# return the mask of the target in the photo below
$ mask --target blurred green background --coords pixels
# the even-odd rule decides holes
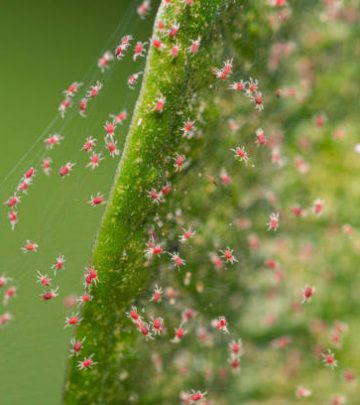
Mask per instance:
[[[1,2],[0,10],[1,61],[0,124],[1,148],[0,171],[0,197],[3,202],[11,195],[24,171],[32,165],[39,165],[41,158],[49,155],[53,160],[53,172],[49,178],[38,172],[28,194],[23,199],[18,212],[20,221],[13,233],[10,229],[5,208],[1,208],[0,225],[0,274],[6,273],[18,288],[17,296],[6,309],[14,315],[14,322],[0,332],[0,404],[59,404],[71,332],[63,328],[65,316],[69,311],[64,308],[63,301],[66,296],[79,293],[82,288],[82,275],[91,255],[91,249],[103,211],[103,207],[92,208],[87,202],[91,195],[101,190],[107,198],[118,160],[107,157],[95,172],[84,168],[88,157],[80,150],[86,137],[91,135],[98,138],[101,145],[104,134],[103,125],[109,113],[117,113],[124,108],[131,112],[137,93],[128,89],[126,81],[129,74],[142,70],[144,59],[133,64],[130,57],[118,63],[104,79],[96,65],[98,57],[107,49],[112,50],[123,34],[130,33],[138,40],[146,40],[150,35],[155,5],[150,16],[143,22],[136,14],[136,2],[123,0],[83,1],[52,1],[37,0],[31,1]],[[84,82],[80,95],[97,80],[103,81],[104,87],[99,97],[90,104],[87,119],[79,118],[76,104],[64,121],[58,118],[57,108],[63,98],[62,91],[73,81]],[[54,286],[60,286],[59,296],[51,302],[43,302],[39,295],[42,290],[36,280],[36,271],[51,275]],[[38,137],[60,132],[65,138],[61,145],[50,153],[45,152],[43,141],[37,142]],[[66,270],[55,278],[49,269],[59,254],[65,254]],[[56,172],[60,166],[69,161],[77,163],[70,178],[61,179]],[[26,255],[19,250],[27,238],[39,244],[39,253]],[[121,144],[126,132],[127,124],[117,132]]]

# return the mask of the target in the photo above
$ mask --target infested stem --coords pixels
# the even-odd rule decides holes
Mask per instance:
[[[125,313],[136,296],[146,288],[151,268],[144,266],[144,252],[147,239],[146,228],[156,209],[148,196],[149,189],[162,187],[166,183],[169,164],[169,157],[173,157],[182,139],[180,129],[187,117],[196,107],[196,92],[206,86],[212,73],[210,68],[215,58],[214,39],[224,23],[239,4],[225,0],[201,0],[186,8],[180,0],[168,7],[160,6],[155,23],[161,18],[165,23],[177,21],[182,26],[176,39],[181,50],[176,58],[172,59],[168,53],[169,47],[175,43],[169,39],[163,39],[166,49],[158,50],[151,47],[148,57],[142,86],[113,188],[93,252],[93,264],[97,270],[100,283],[92,289],[93,300],[85,306],[82,315],[83,320],[76,332],[76,337],[80,339],[85,337],[84,354],[89,355],[94,354],[95,367],[84,372],[77,369],[77,359],[70,359],[65,385],[64,402],[68,404],[79,403],[127,403],[128,395],[126,384],[119,377],[128,367],[135,356],[134,345],[136,338],[133,333],[128,331]],[[166,100],[164,111],[160,113],[154,112],[154,103],[159,96],[164,96]],[[200,51],[194,55],[188,52],[191,41],[201,38]]]

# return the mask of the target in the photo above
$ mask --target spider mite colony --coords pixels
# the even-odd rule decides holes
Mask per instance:
[[[280,79],[276,79],[279,86],[272,94],[263,85],[263,79],[242,68],[236,48],[229,47],[217,66],[207,66],[214,107],[222,113],[216,137],[208,136],[206,126],[209,114],[201,102],[196,111],[178,112],[170,95],[155,92],[147,113],[160,118],[169,108],[182,117],[181,126],[172,134],[180,139],[179,150],[167,158],[171,168],[161,185],[144,190],[142,198],[150,202],[155,213],[148,228],[148,238],[144,239],[142,257],[144,267],[159,267],[148,290],[122,314],[129,328],[134,332],[151,361],[151,366],[160,374],[166,369],[159,342],[171,352],[177,373],[187,384],[177,387],[178,403],[210,405],[230,403],[221,401],[221,392],[212,391],[213,381],[239,378],[245,378],[247,364],[259,356],[255,346],[270,340],[270,350],[286,353],[285,372],[297,381],[292,388],[292,399],[314,398],[316,383],[311,386],[296,377],[302,363],[302,351],[315,353],[307,361],[324,372],[341,374],[346,384],[351,385],[356,379],[353,371],[342,365],[338,355],[349,332],[348,323],[327,317],[330,327],[321,319],[310,319],[305,333],[298,324],[288,329],[279,318],[289,319],[306,313],[323,293],[319,279],[294,277],[291,285],[287,284],[286,264],[291,258],[293,247],[287,235],[312,224],[326,221],[327,199],[321,195],[311,195],[304,206],[295,200],[290,208],[281,202],[283,195],[269,174],[287,172],[301,179],[311,173],[312,167],[302,155],[296,154],[292,163],[283,151],[285,142],[279,117],[273,111],[284,102],[292,103],[289,112],[282,110],[284,120],[295,116],[295,106],[305,104],[316,74],[309,60],[299,59],[296,63],[299,84],[289,88]],[[102,136],[84,135],[77,151],[87,158],[85,164],[69,159],[56,161],[51,152],[66,142],[66,133],[50,133],[43,139],[44,157],[26,170],[5,203],[10,228],[15,231],[21,221],[21,202],[31,194],[31,187],[38,176],[58,176],[63,182],[77,170],[95,172],[105,159],[120,159],[123,151],[119,145],[118,129],[129,117],[126,109],[109,113],[108,119],[100,124]],[[134,63],[133,73],[126,79],[129,90],[138,89],[146,72],[138,71],[137,63],[151,50],[175,64],[178,56],[184,54],[196,60],[205,39],[195,34],[185,46],[177,39],[183,27],[179,21],[184,13],[191,13],[199,0],[162,0],[161,11],[174,10],[172,20],[157,18],[153,35],[146,41],[137,40],[130,33],[120,37],[114,47],[103,53],[97,63],[100,74],[105,75],[122,60],[129,59]],[[86,348],[90,337],[75,332],[84,319],[84,308],[92,304],[94,293],[103,281],[97,269],[91,262],[85,269],[83,276],[83,289],[64,322],[64,328],[74,329],[74,333],[69,343],[69,356],[76,359],[79,379],[92,372],[100,363],[96,352]],[[297,51],[297,42],[281,36],[281,28],[294,18],[291,4],[286,0],[270,0],[263,3],[269,28],[274,38],[264,64],[265,71],[276,72],[284,59],[293,57]],[[87,86],[74,80],[65,90],[57,112],[64,121],[74,109],[86,120],[107,82],[100,79]],[[46,271],[34,273],[34,282],[38,284],[39,298],[46,305],[61,296],[60,274],[72,265],[60,251]],[[266,331],[276,328],[276,332],[264,332],[264,338],[256,336],[252,342],[252,331],[237,327],[238,312],[243,310],[243,290],[249,302],[261,293],[266,312],[262,326]],[[4,326],[12,321],[11,302],[17,294],[16,280],[2,273],[0,280],[3,307],[0,317],[0,325]],[[318,12],[322,20],[351,22],[349,9],[340,0],[325,0]],[[30,235],[19,248],[19,255],[41,255],[42,247]],[[84,203],[96,210],[110,199],[103,190],[95,190]],[[186,349],[190,344],[194,355],[221,347],[215,354],[217,367],[213,366],[210,358],[193,363]],[[321,112],[311,111],[311,130],[320,132],[327,125],[327,116]],[[305,243],[291,261],[306,260],[315,255],[313,245]],[[314,335],[315,343],[307,346],[295,339],[296,327],[306,335]],[[327,401],[332,405],[346,404],[346,394],[330,392]],[[137,6],[138,16],[143,20],[151,10],[151,2],[146,0]],[[305,137],[298,142],[299,153],[310,154],[310,141]],[[341,224],[342,234],[351,237],[356,231],[348,224]],[[282,294],[286,294],[284,307],[278,310],[273,302]],[[337,143],[345,136],[342,128],[336,128],[332,137]],[[189,378],[191,366],[200,377],[190,385]],[[245,110],[250,122],[245,124],[237,105]],[[196,164],[195,158],[208,152],[214,156],[206,156]],[[286,189],[292,189],[283,177],[280,184]],[[253,264],[255,274],[242,271]],[[184,184],[188,177],[196,190]],[[211,206],[212,194],[220,201]],[[241,194],[235,194],[233,189],[244,187]],[[217,219],[207,219],[207,211]],[[241,137],[243,130],[251,136]],[[238,201],[238,195],[243,195],[244,201]],[[274,191],[267,188],[267,183],[274,187]],[[215,210],[223,206],[226,212]],[[199,215],[191,215],[198,208]],[[181,196],[176,203],[174,195]]]

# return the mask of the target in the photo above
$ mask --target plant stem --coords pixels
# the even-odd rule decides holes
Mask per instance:
[[[155,213],[155,206],[148,196],[148,191],[152,188],[159,189],[166,181],[170,161],[182,139],[180,129],[187,116],[196,106],[196,92],[208,84],[212,75],[211,68],[215,56],[213,51],[216,35],[225,17],[238,6],[237,2],[225,0],[200,0],[187,7],[180,0],[167,7],[161,4],[156,18],[155,27],[160,19],[166,23],[180,22],[180,30],[176,40],[182,50],[173,61],[168,54],[170,46],[176,42],[164,38],[165,49],[160,51],[151,47],[148,56],[142,87],[127,138],[124,152],[115,179],[114,185],[93,252],[93,264],[98,271],[99,283],[91,292],[93,297],[92,301],[86,305],[82,313],[83,320],[76,332],[76,338],[86,337],[84,355],[94,354],[94,360],[97,364],[90,370],[81,371],[77,369],[77,358],[70,359],[65,385],[64,402],[68,404],[81,403],[93,404],[128,403],[129,393],[123,378],[129,363],[135,358],[134,345],[137,338],[127,329],[129,322],[125,314],[135,297],[145,289],[151,268],[144,265],[144,252],[148,238],[146,234],[147,225]],[[165,109],[161,114],[154,111],[155,101],[160,95],[166,97]],[[192,40],[202,38],[199,53],[191,55],[188,50]]]

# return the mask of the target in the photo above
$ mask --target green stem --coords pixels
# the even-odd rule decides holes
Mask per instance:
[[[181,26],[177,39],[181,49],[178,57],[173,60],[168,55],[169,47],[176,42],[164,38],[166,49],[162,51],[152,48],[149,53],[141,91],[135,110],[132,122],[107,209],[96,242],[93,255],[93,264],[98,271],[99,283],[92,291],[93,300],[85,306],[82,315],[83,320],[76,332],[76,337],[80,339],[86,336],[84,355],[94,354],[94,360],[97,364],[90,370],[81,371],[77,369],[77,359],[71,358],[65,385],[64,402],[68,404],[129,403],[129,393],[121,378],[134,356],[133,350],[136,338],[128,329],[129,321],[125,314],[135,297],[146,288],[151,268],[144,266],[144,255],[147,225],[154,214],[156,208],[148,196],[148,191],[153,187],[158,189],[166,182],[168,170],[172,165],[169,161],[179,147],[181,139],[180,129],[189,112],[196,108],[195,93],[209,82],[214,56],[215,37],[230,2],[226,0],[200,0],[187,7],[180,1],[174,1],[170,7],[160,6],[155,24],[160,20],[171,23],[177,21]],[[167,98],[163,113],[154,113],[155,100],[161,95]],[[200,51],[193,56],[188,51],[191,41],[201,37]],[[231,9],[236,7],[236,2],[232,2]]]

